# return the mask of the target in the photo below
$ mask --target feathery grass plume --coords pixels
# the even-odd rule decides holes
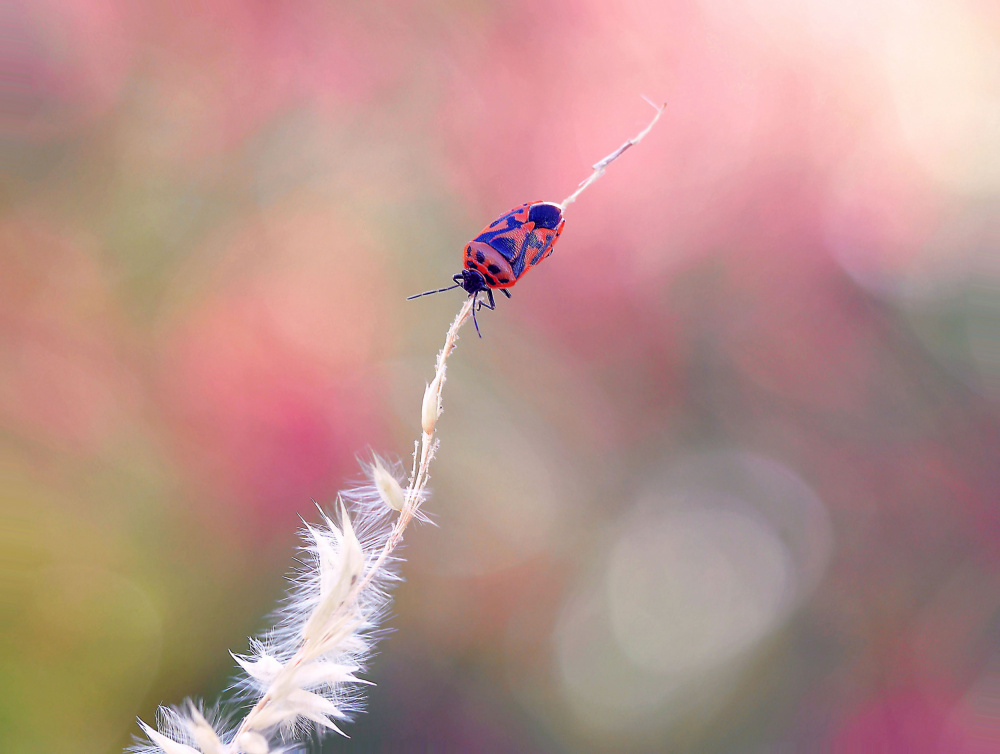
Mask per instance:
[[[320,524],[303,524],[302,566],[294,576],[288,597],[278,611],[274,626],[265,636],[251,640],[247,655],[232,655],[246,676],[235,683],[250,711],[232,725],[189,700],[177,708],[159,707],[156,729],[139,720],[146,739],[130,748],[138,754],[268,754],[289,750],[288,743],[300,740],[312,731],[344,733],[340,726],[362,707],[361,686],[372,683],[355,675],[363,671],[390,603],[389,587],[399,579],[397,548],[412,519],[428,520],[421,509],[426,500],[430,466],[439,445],[434,433],[441,413],[447,362],[456,345],[460,328],[472,317],[475,298],[467,297],[448,331],[437,358],[434,377],[426,387],[421,408],[421,434],[414,447],[412,468],[404,485],[402,467],[373,454],[371,462],[361,462],[367,480],[340,493],[333,513],[320,510]],[[649,132],[666,107],[651,104],[658,111],[647,128],[593,166],[593,172],[560,206],[564,208],[603,174],[606,167]]]
[[[266,754],[283,750],[281,742],[299,739],[313,729],[343,733],[340,725],[361,708],[360,685],[371,683],[354,675],[363,669],[390,601],[389,588],[398,578],[396,550],[408,525],[414,518],[427,520],[421,509],[425,501],[430,465],[438,445],[433,433],[440,410],[447,360],[456,345],[460,327],[472,316],[472,302],[469,298],[450,327],[436,365],[435,376],[425,390],[421,437],[416,441],[410,478],[404,481],[403,466],[373,455],[371,461],[361,463],[367,480],[340,493],[334,514],[320,510],[320,524],[303,524],[302,565],[270,633],[251,641],[247,655],[232,655],[246,676],[237,683],[241,696],[253,706],[235,727],[209,723],[203,711],[191,700],[181,708],[159,708],[156,729],[139,721],[148,740],[133,747],[132,751],[174,754]]]

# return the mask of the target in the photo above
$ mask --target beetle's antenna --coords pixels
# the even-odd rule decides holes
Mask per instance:
[[[644,100],[656,109],[656,114],[646,128],[634,137],[627,140],[624,144],[601,160],[593,165],[593,172],[583,181],[579,185],[576,191],[569,196],[561,204],[559,208],[563,209],[576,200],[579,195],[603,175],[607,167],[628,149],[637,144],[650,132],[664,111],[666,104],[657,105],[651,100],[643,95]]]
[[[448,287],[428,291],[408,297],[406,300],[411,300],[423,296],[429,295],[446,291],[453,289],[461,285],[457,283],[453,285]]]

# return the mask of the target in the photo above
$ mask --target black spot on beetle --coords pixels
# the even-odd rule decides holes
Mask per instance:
[[[476,260],[481,264],[485,262],[485,256],[482,251],[477,251],[475,257],[476,255]]]
[[[500,267],[494,264],[490,264],[487,268],[490,273],[496,275],[502,271]]]
[[[509,282],[509,278],[504,277],[500,277],[499,279],[498,277],[498,282],[502,284],[505,284]]]
[[[484,275],[486,281],[488,285],[493,286],[497,286],[497,280],[488,274]]]

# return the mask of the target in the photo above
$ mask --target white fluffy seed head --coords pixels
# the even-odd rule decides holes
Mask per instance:
[[[268,654],[261,648],[256,655],[257,660],[230,653],[247,675],[265,687],[272,683],[284,666],[276,659]]]
[[[422,402],[421,421],[423,431],[425,435],[433,435],[436,426],[436,422],[441,413],[441,393],[443,373],[439,373],[430,384],[426,387]]]
[[[303,627],[302,634],[305,643],[312,646],[312,653],[325,654],[333,637],[337,636],[335,630],[343,619],[343,607],[353,588],[363,575],[366,559],[362,545],[356,536],[348,513],[341,502],[341,514],[340,529],[328,518],[326,531],[306,526],[313,539],[313,550],[317,557],[320,575],[319,584],[319,600]]]
[[[207,720],[195,704],[189,701],[186,712],[188,727],[192,737],[203,754],[225,754],[226,748],[215,729]]]
[[[252,731],[247,731],[239,736],[236,742],[239,751],[243,754],[268,754],[271,750],[267,741],[263,736],[256,732]]]
[[[397,555],[381,556],[392,533],[394,520],[407,503],[402,464],[374,456],[362,463],[367,478],[338,497],[335,513],[320,511],[321,521],[304,525],[302,568],[273,629],[261,638],[252,640],[247,655],[233,655],[245,675],[237,682],[253,708],[238,726],[212,725],[197,708],[160,710],[158,729],[142,725],[148,739],[134,751],[151,754],[260,754],[288,750],[271,742],[310,729],[342,733],[340,723],[361,708],[360,685],[371,683],[355,675],[363,670],[389,602],[389,589],[397,579]],[[425,495],[419,492],[412,503],[414,517],[424,520],[419,509]]]
[[[187,700],[182,707],[160,707],[157,712],[157,729],[140,720],[140,727],[147,737],[147,742],[138,744],[129,750],[137,754],[227,754],[229,750],[223,742],[218,729],[222,725],[218,721],[214,725],[206,719],[203,713],[193,701]]]
[[[371,477],[379,496],[385,505],[397,511],[402,510],[405,502],[405,494],[401,484],[383,459],[376,455],[370,468]]]
[[[341,496],[356,524],[358,536],[368,550],[373,538],[383,540],[393,521],[407,503],[407,473],[402,463],[372,453],[369,457],[359,461],[365,477],[341,492]],[[416,499],[422,503],[423,494]]]

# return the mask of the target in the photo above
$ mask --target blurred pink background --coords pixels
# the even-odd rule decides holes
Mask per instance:
[[[439,526],[413,529],[389,634],[371,668],[370,711],[323,751],[997,752],[1000,740],[1000,5],[982,0],[749,0],[468,3],[15,0],[0,11],[0,746],[6,753],[119,751],[159,704],[222,694],[247,636],[263,629],[293,560],[296,527],[359,473],[354,458],[370,449],[406,457],[418,430],[420,396],[461,291],[405,303],[404,296],[449,283],[464,244],[496,216],[527,200],[559,200],[652,115],[639,93],[670,103],[657,128],[572,206],[556,253],[480,319],[483,340],[466,331],[449,373],[430,510]]]

